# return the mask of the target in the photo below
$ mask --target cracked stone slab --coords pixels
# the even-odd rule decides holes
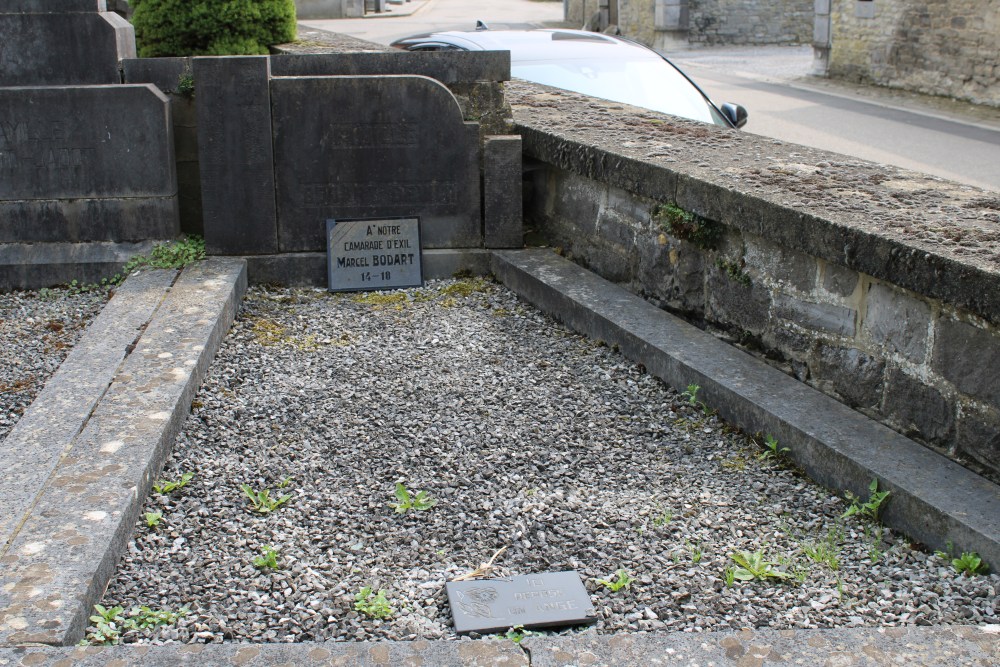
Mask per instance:
[[[512,642],[504,640],[473,640],[454,642],[417,640],[412,642],[343,642],[251,645],[239,644],[133,646],[55,648],[49,647],[0,648],[0,666],[73,664],[78,667],[102,667],[108,665],[143,665],[151,667],[172,667],[176,665],[233,665],[239,667],[268,667],[280,665],[364,667],[392,665],[439,667],[526,667],[530,664],[525,653]]]
[[[1000,489],[997,485],[817,391],[548,250],[494,251],[493,274],[520,296],[585,335],[620,347],[624,355],[644,365],[649,372],[680,390],[692,383],[700,385],[705,403],[745,431],[771,434],[791,449],[790,456],[814,480],[832,490],[867,497],[868,483],[877,477],[880,489],[892,492],[881,516],[883,522],[932,548],[945,549],[950,541],[956,553],[976,550],[987,563],[1000,563]]]
[[[159,306],[84,427],[55,468],[26,520],[0,561],[0,644],[37,643],[55,645],[72,644],[82,638],[92,606],[104,589],[129,538],[138,513],[188,411],[191,400],[234,317],[246,285],[245,263],[241,260],[214,258],[186,267]]]
[[[134,344],[177,275],[175,270],[154,270],[142,272],[127,279],[95,319],[4,441],[0,454],[0,468],[5,472],[0,478],[0,557],[4,552],[40,495],[47,481],[107,389],[127,354],[128,346]]]
[[[762,667],[766,665],[822,665],[841,667],[869,667],[892,666],[921,667],[985,667],[1000,664],[1000,626],[969,627],[965,626],[935,627],[912,627],[809,630],[749,630],[727,633],[676,633],[665,635],[639,634],[634,635],[534,637],[525,638],[521,644],[530,654],[532,667],[647,665],[652,666],[724,665]]]

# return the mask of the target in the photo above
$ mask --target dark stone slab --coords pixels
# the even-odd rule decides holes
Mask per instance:
[[[120,83],[119,60],[136,56],[133,26],[116,14],[107,12],[73,13],[68,10],[62,13],[0,13],[0,86],[51,85],[87,85]]]
[[[1000,406],[1000,335],[960,321],[942,319],[937,322],[932,364],[934,370],[953,383],[958,390],[971,396],[989,402],[996,407]]]
[[[1000,457],[1000,410],[990,409],[977,409],[966,406],[961,412],[957,421],[957,438],[959,451],[995,472]],[[997,571],[1000,567],[994,563],[993,571]]]
[[[0,8],[0,14],[35,13],[97,12],[107,11],[107,0],[6,0]]]
[[[524,575],[503,579],[491,579],[449,582],[445,585],[457,634],[476,632],[484,634],[499,632],[513,627],[536,628],[555,627],[596,623],[598,617],[577,571],[565,571]]]
[[[484,240],[486,248],[523,248],[522,191],[522,180],[521,137],[516,135],[506,136],[487,136],[484,145],[484,191]]]
[[[423,247],[482,247],[481,226],[478,129],[475,123],[465,123],[454,96],[440,83],[426,77],[388,76],[380,77],[323,77],[277,78],[272,81],[272,97],[279,242],[281,252],[325,250],[325,220],[332,219],[419,217]]]
[[[246,256],[249,281],[254,284],[265,284],[323,286],[328,286],[327,253],[311,252],[307,253],[285,253],[270,255]],[[422,267],[424,279],[441,279],[453,277],[457,274],[488,275],[490,271],[490,252],[482,249],[440,249],[422,251]]]
[[[162,92],[176,92],[180,77],[186,73],[193,74],[192,57],[163,57],[159,58],[130,58],[122,61],[123,83],[151,83],[157,86]]]
[[[926,353],[928,332],[931,316],[930,306],[926,303],[887,285],[875,284],[869,289],[863,327],[877,344],[883,345],[902,354],[915,363],[922,363]]]
[[[83,284],[98,283],[120,271],[121,267],[132,257],[149,253],[157,241],[127,242],[103,242],[92,241],[84,243],[14,243],[0,244],[0,292],[21,289],[36,289],[71,283],[74,279]]]
[[[821,345],[818,353],[817,368],[813,377],[822,379],[819,384],[829,383],[834,391],[850,406],[871,409],[878,409],[882,401],[885,369],[885,362],[869,355],[855,348],[845,348],[825,345]]]
[[[415,75],[431,77],[447,85],[483,81],[506,81],[510,79],[510,56],[508,51],[491,51],[469,52],[457,51],[423,52],[388,51],[381,53],[290,54],[272,56],[271,72],[273,76],[358,76],[381,75]]]
[[[955,411],[953,407],[937,389],[911,377],[898,368],[894,368],[887,375],[887,385],[883,413],[904,433],[913,435],[934,442],[947,442],[952,434]]]
[[[414,218],[388,220],[327,221],[327,232],[329,291],[363,291],[422,286],[421,251],[418,220]]]
[[[113,86],[0,88],[0,216],[4,221],[0,242],[90,241],[95,240],[126,241],[172,238],[179,232],[172,126],[168,99],[152,85],[118,85]]]
[[[864,495],[873,476],[893,496],[882,514],[886,524],[933,548],[943,549],[950,540],[957,551],[977,551],[988,562],[1000,562],[1000,488],[980,476],[809,387],[791,377],[546,250],[494,250],[493,274],[524,298],[588,336],[619,346],[624,355],[644,365],[650,373],[679,388],[699,383],[706,402],[724,418],[745,431],[770,433],[791,448],[791,456],[815,480],[830,489]]]
[[[218,254],[266,254],[278,251],[270,96],[269,85],[269,59],[265,56],[245,57],[200,57],[192,60],[197,92],[198,139],[204,235],[208,252]],[[321,218],[317,226],[318,237],[323,238],[321,223],[327,218]],[[299,115],[312,116],[314,111],[300,108]],[[318,98],[312,98],[310,107],[319,107]]]

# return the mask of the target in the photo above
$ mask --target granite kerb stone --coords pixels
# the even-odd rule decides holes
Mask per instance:
[[[446,85],[486,81],[495,82],[508,81],[510,77],[510,53],[505,51],[461,52],[450,51],[440,52],[421,52],[390,51],[382,53],[349,53],[281,54],[271,56],[271,74],[276,77],[299,76],[361,76],[384,75],[420,75],[435,79]]]
[[[237,665],[241,667],[272,667],[282,665],[381,667],[388,665],[425,665],[437,667],[527,667],[531,664],[526,653],[510,640],[469,640],[454,642],[417,640],[393,642],[337,642],[281,644],[249,644],[241,643],[198,645],[177,644],[154,646],[144,645],[77,647],[54,648],[33,646],[17,648],[0,648],[0,665],[37,665],[70,664],[80,667],[104,667],[108,665],[141,665],[153,667],[172,667],[176,665]]]
[[[0,478],[0,557],[5,553],[20,525],[36,502],[46,483],[103,396],[126,356],[175,279],[176,271],[152,270],[128,278],[95,319],[3,442],[0,452],[0,468],[5,472]]]
[[[882,515],[885,523],[932,548],[945,548],[948,541],[961,551],[978,551],[987,562],[1000,562],[1000,487],[919,444],[870,419],[773,368],[547,250],[494,251],[493,273],[515,292],[573,328],[593,338],[620,345],[622,352],[674,387],[683,388],[694,382],[702,387],[705,402],[744,431],[769,433],[791,448],[791,457],[817,482],[838,493],[848,490],[862,497],[873,477],[893,495]]]
[[[521,644],[530,654],[532,667],[544,667],[641,665],[837,665],[841,667],[905,666],[910,667],[959,667],[996,664],[1000,657],[1000,635],[993,626],[911,627],[896,628],[842,628],[818,630],[774,630],[764,629],[694,634],[678,633],[664,635],[646,634],[604,636],[528,637]]]
[[[188,411],[191,400],[230,325],[246,285],[245,262],[236,259],[214,258],[186,267],[161,303],[84,427],[56,467],[36,503],[2,558],[4,567],[0,573],[0,644],[42,643],[52,645],[71,645],[83,637],[92,605],[100,598],[130,537],[142,503],[162,465]]]
[[[506,87],[517,131],[522,134],[526,156],[660,202],[673,202],[681,207],[728,226],[971,311],[995,323],[1000,323],[1000,291],[994,288],[1000,278],[1000,234],[996,230],[996,196],[984,190],[831,153],[710,126],[521,81],[511,81]],[[954,242],[935,236],[936,227],[943,227],[976,241],[974,253]]]

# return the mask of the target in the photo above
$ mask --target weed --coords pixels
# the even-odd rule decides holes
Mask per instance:
[[[839,570],[839,549],[836,543],[836,533],[830,532],[824,540],[816,542],[807,543],[802,545],[802,550],[804,554],[810,561],[823,565],[834,571]]]
[[[261,548],[262,555],[254,558],[252,562],[255,567],[262,570],[267,569],[278,570],[280,567],[277,559],[278,557],[278,552],[271,545],[266,545]]]
[[[764,451],[758,456],[758,460],[762,460],[770,458],[780,459],[781,458],[791,451],[788,447],[779,447],[779,442],[772,435],[767,435],[763,445]]]
[[[673,234],[676,238],[690,242],[703,250],[714,250],[721,239],[723,230],[721,225],[678,207],[675,203],[657,205],[652,211],[652,218],[663,229]]]
[[[738,567],[732,568],[732,575],[734,580],[745,581],[759,580],[764,581],[769,579],[786,580],[793,576],[787,572],[776,568],[779,564],[765,559],[762,549],[755,552],[741,551],[732,554],[731,558]]]
[[[726,470],[740,472],[744,471],[746,469],[748,461],[741,453],[734,456],[727,458],[720,463],[721,467]]]
[[[153,512],[146,512],[144,516],[148,528],[154,528],[158,526],[162,518],[162,512],[157,511]]]
[[[523,625],[515,625],[509,629],[503,636],[507,639],[511,640],[514,643],[519,645],[525,638],[540,634],[529,630],[525,630]]]
[[[875,527],[873,532],[867,524],[864,526],[864,535],[866,540],[870,540],[868,550],[868,556],[872,563],[878,563],[884,554],[882,549],[883,539],[883,528],[879,525]]]
[[[688,385],[685,391],[681,392],[681,397],[687,401],[689,405],[696,406],[700,405],[698,398],[698,393],[701,388],[699,385],[693,383]]]
[[[157,494],[164,495],[169,494],[176,490],[183,488],[193,479],[194,473],[190,472],[182,473],[180,480],[172,481],[160,480],[153,484],[153,491]]]
[[[956,572],[970,577],[977,574],[986,574],[989,570],[988,566],[976,552],[963,552],[960,557],[952,559],[951,563]]]
[[[672,521],[673,515],[672,511],[669,509],[664,509],[657,503],[657,510],[658,514],[653,518],[653,522],[654,526],[660,527],[668,525]]]
[[[264,489],[259,492],[255,492],[248,484],[243,484],[239,487],[251,502],[255,511],[259,513],[266,514],[275,510],[285,503],[291,498],[291,494],[285,494],[277,498],[271,498],[269,489]]]
[[[750,287],[752,283],[751,277],[744,271],[745,263],[742,259],[738,262],[721,258],[717,258],[715,263],[716,267],[724,271],[730,279],[746,287]]]
[[[190,70],[185,70],[178,76],[177,94],[188,99],[193,99],[195,94],[195,83],[193,75]]]
[[[437,504],[437,500],[430,498],[425,491],[419,491],[411,495],[403,483],[397,483],[395,489],[395,497],[400,501],[397,503],[390,503],[397,513],[405,513],[411,509],[423,511],[429,509]]]
[[[878,479],[873,479],[869,486],[869,497],[867,501],[862,503],[859,497],[847,490],[844,495],[851,504],[842,516],[842,518],[846,518],[857,515],[863,518],[867,518],[873,521],[877,521],[882,506],[890,494],[890,491],[878,491]]]
[[[371,618],[382,619],[390,618],[394,611],[390,606],[385,596],[384,590],[380,590],[374,595],[371,587],[365,586],[355,596],[355,600],[354,609],[362,613]]]
[[[278,485],[278,488],[285,488],[289,486],[294,480],[291,476],[285,476]]]
[[[203,238],[196,236],[185,236],[182,240],[155,245],[148,255],[137,256],[130,259],[122,268],[120,272],[105,282],[109,284],[119,284],[131,273],[145,266],[153,268],[179,269],[205,258],[205,244]]]
[[[727,568],[724,572],[724,582],[727,587],[732,587],[735,581],[735,572],[733,568]]]
[[[696,544],[689,543],[691,542],[686,540],[686,548],[691,558],[691,562],[696,565],[700,563],[704,556],[703,547],[700,543]]]
[[[623,588],[629,588],[635,579],[630,576],[625,569],[621,568],[616,571],[613,578],[601,579],[595,579],[596,583],[603,585],[612,592],[617,592]]]
[[[180,618],[185,616],[190,612],[185,606],[176,612],[165,610],[154,610],[146,606],[132,608],[126,616],[123,607],[119,606],[108,608],[95,604],[94,609],[97,613],[90,616],[90,621],[94,624],[95,630],[89,633],[85,639],[80,642],[81,645],[94,644],[118,644],[123,632],[146,630],[163,625],[174,624]]]

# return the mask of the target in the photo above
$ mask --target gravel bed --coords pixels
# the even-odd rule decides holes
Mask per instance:
[[[194,472],[190,484],[170,494],[150,496],[145,511],[163,513],[153,529],[142,519],[102,604],[192,610],[176,624],[124,635],[124,641],[285,641],[455,638],[442,584],[487,560],[504,546],[493,573],[500,576],[574,568],[581,573],[600,617],[592,632],[695,631],[749,627],[791,628],[948,623],[998,623],[1000,576],[959,576],[943,558],[917,550],[906,539],[855,517],[842,519],[846,504],[773,458],[760,459],[761,447],[601,344],[582,338],[534,310],[497,284],[474,280],[430,283],[426,288],[374,295],[329,295],[321,291],[252,289],[204,384],[161,477],[169,481]],[[792,580],[724,583],[733,552],[759,550]],[[354,595],[364,586],[383,590],[395,613],[383,621],[355,612]],[[397,513],[391,506],[397,481],[438,501],[428,510]],[[270,515],[253,512],[239,485],[291,497]],[[616,593],[597,582],[622,568],[636,580]],[[258,569],[251,561],[273,546],[280,569]],[[808,557],[824,547],[833,555],[824,565]]]
[[[95,290],[81,293],[67,288],[55,288],[38,291],[23,291],[0,294],[0,348],[4,351],[5,361],[0,366],[0,442],[5,438],[62,362],[107,301],[107,291]]]

